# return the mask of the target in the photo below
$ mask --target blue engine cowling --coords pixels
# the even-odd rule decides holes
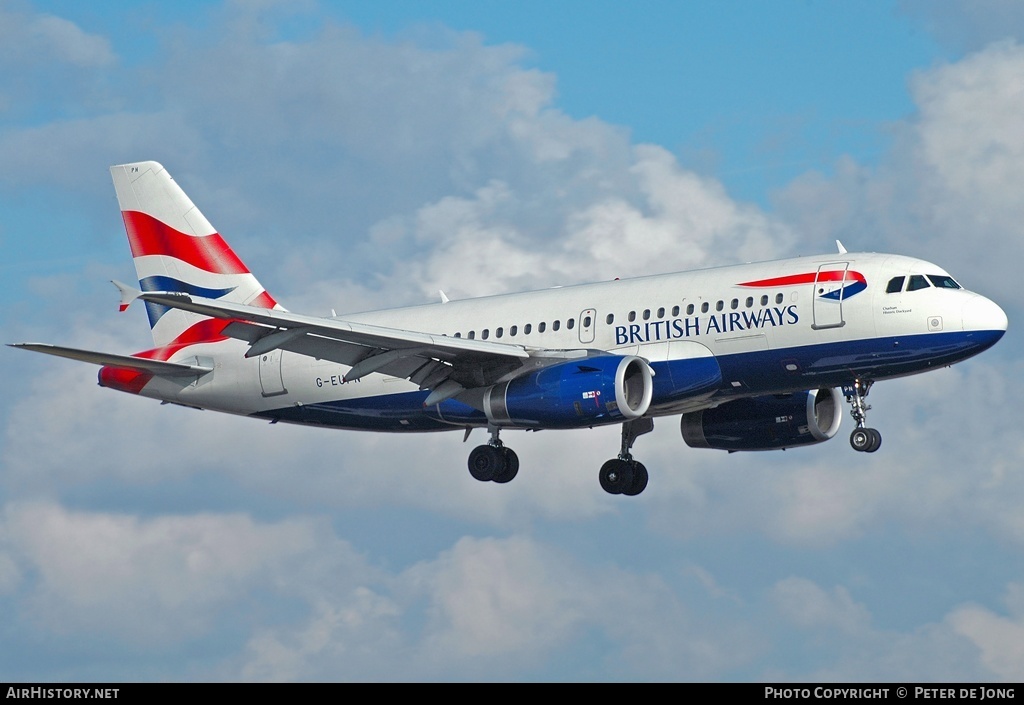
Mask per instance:
[[[707,448],[736,451],[774,450],[820,443],[833,437],[838,430],[841,422],[842,397],[837,389],[818,389],[790,394],[743,398],[725,403],[715,408],[684,414],[681,423],[681,432],[687,445],[694,448]]]
[[[633,419],[644,415],[649,408],[653,392],[652,373],[648,363],[640,357],[607,355],[564,362],[543,368],[535,372],[490,387],[484,395],[483,409],[490,423],[500,426],[571,428],[599,425]]]

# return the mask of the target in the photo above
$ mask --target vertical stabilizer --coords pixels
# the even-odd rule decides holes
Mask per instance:
[[[111,173],[142,291],[178,291],[204,297],[268,308],[280,308],[274,300],[159,162],[150,161],[112,166]],[[209,319],[195,314],[147,303],[147,310],[156,347],[199,341],[210,325],[200,325]]]

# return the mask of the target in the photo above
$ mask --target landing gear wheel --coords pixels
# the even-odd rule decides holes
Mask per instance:
[[[880,432],[874,429],[868,428],[857,428],[851,434],[850,439],[850,443],[855,451],[873,453],[880,448],[882,440]]]
[[[501,451],[503,455],[504,469],[494,474],[492,478],[493,482],[503,484],[511,481],[517,475],[519,468],[519,460],[517,455],[512,449],[502,446]]]
[[[632,462],[633,479],[628,488],[622,490],[622,494],[628,496],[635,496],[640,494],[647,487],[649,476],[646,467],[641,463],[637,461]]]
[[[475,448],[470,454],[468,464],[470,473],[475,479],[485,482],[493,479],[507,469],[503,447],[489,445],[482,445]],[[518,470],[518,461],[516,461],[516,470]]]
[[[621,494],[632,487],[634,478],[632,463],[617,458],[607,461],[601,468],[599,474],[599,480],[602,488],[610,494]]]

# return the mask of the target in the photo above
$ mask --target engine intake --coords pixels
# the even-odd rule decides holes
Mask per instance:
[[[640,357],[608,355],[564,362],[549,366],[530,374],[490,387],[484,395],[484,411],[490,423],[501,426],[514,426],[562,428],[584,427],[633,419],[643,416],[650,406],[653,391],[652,372],[647,362]]]
[[[818,389],[785,395],[775,395],[738,399],[710,409],[684,414],[681,421],[681,433],[687,445],[694,448],[707,448],[736,451],[774,450],[820,443],[833,437],[838,431],[841,422],[842,397],[837,389]]]

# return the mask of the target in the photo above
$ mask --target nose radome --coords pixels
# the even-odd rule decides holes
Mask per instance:
[[[969,331],[1006,331],[1008,324],[1008,319],[1002,308],[992,301],[977,294],[963,305],[963,329]]]

